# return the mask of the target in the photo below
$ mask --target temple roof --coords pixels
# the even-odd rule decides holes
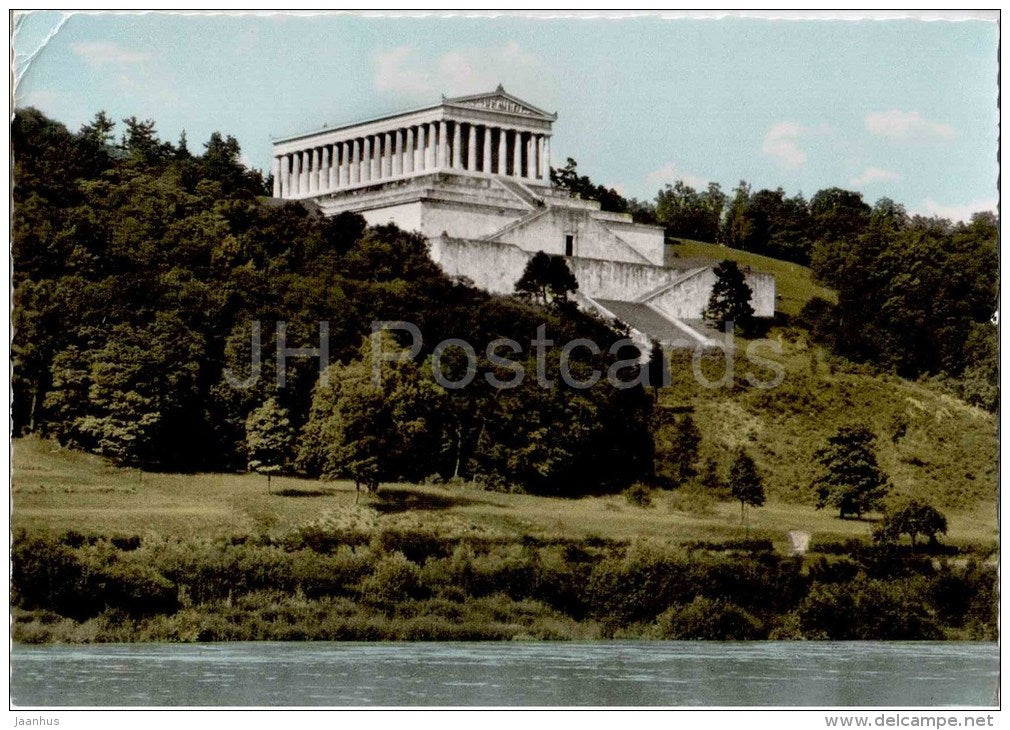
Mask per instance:
[[[557,119],[557,113],[547,112],[509,93],[499,84],[494,91],[450,98],[442,95],[440,103],[405,109],[348,123],[343,123],[333,126],[327,125],[308,131],[271,139],[274,145],[281,143],[314,136],[322,133],[347,129],[410,114],[432,110],[445,106],[466,109],[485,110],[552,122]]]
[[[500,83],[495,91],[451,98],[443,97],[443,103],[452,106],[493,110],[536,117],[552,121],[557,119],[557,113],[549,113],[505,91]]]

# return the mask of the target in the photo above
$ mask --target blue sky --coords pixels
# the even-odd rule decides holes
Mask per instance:
[[[43,44],[63,16],[44,11],[24,18],[15,37],[18,106],[34,105],[75,130],[102,108],[117,120],[130,115],[154,119],[161,137],[175,141],[183,128],[195,152],[215,129],[236,136],[248,163],[268,170],[271,138],[437,101],[441,96],[492,90],[497,84],[538,106],[559,113],[551,146],[554,164],[574,156],[581,172],[630,196],[651,199],[662,185],[680,178],[695,186],[716,180],[728,191],[742,178],[757,188],[781,186],[790,194],[837,186],[861,191],[869,202],[888,195],[915,212],[964,218],[974,210],[995,208],[997,197],[997,25],[986,21],[777,21],[758,19],[569,19],[246,15],[74,14]]]

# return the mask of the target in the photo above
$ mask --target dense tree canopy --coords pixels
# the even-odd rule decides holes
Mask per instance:
[[[268,468],[280,463],[309,475],[355,477],[369,484],[380,478],[491,474],[525,488],[569,494],[621,487],[651,472],[650,400],[642,387],[540,388],[531,351],[498,353],[524,365],[527,380],[514,390],[497,389],[482,377],[487,370],[508,381],[512,369],[486,357],[484,347],[503,336],[529,347],[540,325],[559,346],[547,351],[545,376],[558,375],[560,344],[582,336],[596,341],[601,356],[579,347],[569,358],[573,374],[602,368],[635,355],[608,349],[624,335],[594,317],[506,297],[496,297],[446,276],[430,258],[425,238],[390,226],[367,229],[360,215],[321,218],[298,203],[269,203],[263,176],[242,166],[236,139],[215,132],[195,155],[184,138],[176,145],[160,140],[154,122],[130,118],[118,127],[103,113],[74,134],[34,109],[18,110],[12,126],[15,170],[13,229],[13,416],[15,433],[40,432],[123,463],[174,470]],[[398,386],[375,393],[361,373],[372,321],[410,321],[424,334],[416,367],[398,367]],[[431,381],[430,357],[437,343],[453,336],[474,344],[480,375],[471,387],[446,392]],[[322,384],[319,358],[284,354],[283,387],[274,367],[281,344],[288,351],[297,348],[328,350],[330,379]],[[457,349],[440,358],[447,378],[468,366]],[[283,448],[288,427],[302,449]],[[635,381],[634,364],[622,378]]]

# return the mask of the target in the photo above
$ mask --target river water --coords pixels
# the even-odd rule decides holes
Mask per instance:
[[[867,706],[994,705],[997,701],[999,658],[996,644],[911,642],[634,642],[582,643],[300,643],[256,642],[188,645],[161,644],[13,647],[11,693],[15,706],[417,706],[556,706]]]

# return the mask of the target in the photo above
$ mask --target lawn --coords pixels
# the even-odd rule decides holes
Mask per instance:
[[[634,507],[620,495],[564,499],[487,492],[461,486],[383,485],[377,498],[357,494],[349,481],[322,482],[292,478],[273,478],[269,494],[265,476],[232,474],[164,474],[114,468],[98,457],[64,450],[48,440],[24,438],[14,440],[12,477],[13,527],[60,532],[73,529],[83,533],[157,535],[192,538],[264,533],[277,535],[313,522],[368,532],[386,529],[434,528],[443,533],[584,538],[593,536],[612,539],[651,538],[675,543],[745,537],[738,504],[675,491],[657,492],[651,508]],[[767,537],[784,551],[787,531],[797,529],[810,532],[815,542],[868,536],[873,523],[838,519],[830,512],[773,500],[767,506],[750,512],[750,536]],[[950,542],[991,542],[997,540],[995,509],[979,508],[950,514]]]
[[[797,315],[807,301],[816,296],[832,301],[837,301],[835,292],[814,282],[810,269],[801,265],[731,248],[717,244],[681,239],[682,243],[666,246],[666,265],[677,265],[685,260],[700,259],[708,261],[732,260],[762,272],[773,274],[776,278],[776,289],[777,297],[776,310],[791,316]]]

